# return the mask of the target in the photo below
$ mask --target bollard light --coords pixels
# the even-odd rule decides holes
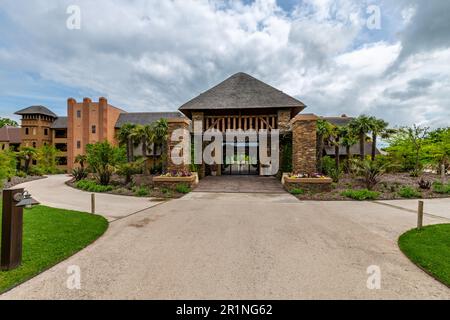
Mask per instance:
[[[32,207],[32,206],[39,205],[40,203],[32,197],[30,193],[27,191],[22,192],[24,193],[19,193],[14,196],[14,200],[18,202],[16,205],[16,207],[28,208],[28,209]]]

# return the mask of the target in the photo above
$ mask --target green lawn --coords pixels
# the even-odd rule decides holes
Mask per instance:
[[[450,224],[428,226],[420,230],[414,229],[402,235],[399,240],[400,249],[415,263],[420,266],[448,286],[450,286]]]
[[[6,272],[0,271],[0,292],[3,292],[18,284],[27,280],[54,265],[64,260],[85,247],[101,236],[106,230],[108,226],[107,220],[104,217],[78,212],[51,208],[43,206],[38,206],[24,211],[23,258],[21,268]],[[0,219],[1,217],[1,202],[0,200]]]

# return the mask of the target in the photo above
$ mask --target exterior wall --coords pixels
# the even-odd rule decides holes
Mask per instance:
[[[314,115],[300,115],[292,120],[293,148],[293,157],[292,164],[294,173],[304,173],[311,174],[316,172],[317,164],[317,133],[316,135],[318,117]]]
[[[51,128],[54,118],[42,115],[23,115],[21,123],[21,131],[20,135],[22,143],[22,146],[34,147],[38,148],[46,144],[49,145],[52,143]],[[28,128],[28,134],[26,133]]]
[[[8,150],[10,145],[9,146],[9,142],[0,142],[0,150]]]
[[[58,150],[58,157],[60,160],[61,165],[58,165],[58,169],[62,170],[67,171],[68,167],[68,144],[67,133],[67,129],[52,129],[52,143],[54,147]],[[63,137],[56,136],[57,130],[61,131],[66,133],[65,138]],[[64,161],[65,159],[65,163],[64,165]]]
[[[117,146],[115,135],[115,125],[120,115],[123,111],[115,107],[108,104],[106,98],[100,98],[98,102],[92,102],[90,98],[85,98],[82,103],[78,103],[72,98],[68,100],[68,130],[67,134],[68,154],[68,166],[69,170],[73,169],[76,156],[80,154],[85,154],[87,145],[105,140]]]

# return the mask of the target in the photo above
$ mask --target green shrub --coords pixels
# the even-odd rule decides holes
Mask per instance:
[[[84,167],[81,167],[73,169],[72,174],[73,178],[74,176],[75,181],[80,181],[85,179],[88,177],[88,173],[87,169],[83,168]]]
[[[415,189],[411,187],[402,187],[398,192],[399,195],[403,198],[409,198],[407,199],[416,198],[421,198],[422,194]]]
[[[289,192],[294,195],[302,195],[306,192],[302,189],[296,188],[293,189]]]
[[[144,197],[149,196],[150,192],[148,188],[144,186],[139,186],[141,187],[135,187],[134,186],[133,191],[135,195],[135,196],[140,197]]]
[[[175,190],[179,193],[186,194],[190,192],[191,192],[191,187],[190,189],[189,185],[185,184],[177,184],[175,188]]]
[[[343,196],[356,200],[362,201],[365,200],[374,200],[378,198],[380,194],[380,193],[375,191],[371,191],[367,189],[363,189],[359,190],[347,190],[342,193]]]
[[[171,190],[167,188],[162,188],[161,191],[165,197],[170,198],[174,195],[173,194],[172,190]]]
[[[89,180],[81,180],[75,184],[75,187],[82,190],[90,192],[94,192],[99,193],[112,191],[114,187],[107,185],[109,186],[98,185],[95,181]]]
[[[433,190],[435,193],[444,194],[450,194],[450,183],[444,184],[441,182],[434,182],[433,185]]]

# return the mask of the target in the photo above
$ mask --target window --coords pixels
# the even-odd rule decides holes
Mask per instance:
[[[81,141],[77,141],[77,149],[80,149],[81,147]]]
[[[37,145],[36,142],[33,142],[32,146],[33,144],[33,148],[36,148]]]
[[[36,128],[33,128],[32,133],[33,131],[33,135],[36,135],[37,133]]]
[[[48,136],[48,129],[44,129],[44,135],[47,136]]]
[[[77,118],[81,118],[81,110],[77,110]]]
[[[92,125],[92,134],[95,134],[96,132],[96,126],[94,125]]]
[[[25,128],[25,134],[28,135],[29,135],[29,128]]]

